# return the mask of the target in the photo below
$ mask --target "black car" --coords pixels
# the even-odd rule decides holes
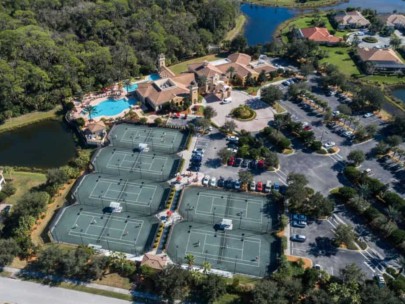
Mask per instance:
[[[248,165],[250,169],[254,169],[253,170],[257,168],[258,161],[256,160],[252,160],[254,161],[250,161]]]
[[[197,155],[195,155],[191,157],[191,161],[194,162],[201,162],[202,161],[202,157]]]
[[[239,167],[241,164],[243,160],[242,158],[236,158],[234,163],[234,167]]]
[[[200,165],[196,164],[192,164],[189,168],[189,171],[198,172],[199,172],[200,168]]]
[[[249,166],[250,162],[249,160],[245,159],[244,159],[241,164],[242,169],[243,168],[247,168]]]
[[[224,184],[224,187],[228,189],[232,189],[233,187],[234,182],[232,178],[230,178],[226,180]]]
[[[217,184],[218,187],[224,187],[225,183],[225,181],[222,177],[218,179]]]

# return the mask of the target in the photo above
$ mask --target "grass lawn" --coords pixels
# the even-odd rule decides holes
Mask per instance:
[[[326,63],[332,64],[338,67],[342,73],[350,77],[352,75],[359,75],[360,73],[356,65],[353,61],[349,55],[349,47],[335,47],[321,46],[320,48],[328,53],[329,57],[325,58],[320,61],[321,64]]]
[[[0,125],[0,133],[3,132],[7,131],[37,122],[48,119],[55,118],[59,116],[59,112],[62,110],[62,106],[56,106],[55,108],[49,111],[45,112],[34,112],[23,115],[18,117],[7,119],[4,124]]]
[[[277,6],[291,7],[304,8],[311,8],[330,5],[335,4],[341,2],[338,0],[320,0],[308,1],[304,3],[299,3],[298,4],[296,0],[250,0],[249,2],[262,5]]]
[[[133,297],[131,295],[127,294],[123,294],[115,292],[97,289],[96,288],[92,288],[80,285],[76,285],[68,283],[63,282],[59,285],[56,286],[77,291],[90,293],[92,294],[110,297],[128,301],[132,301]]]
[[[179,74],[187,71],[187,65],[194,63],[206,61],[212,61],[223,58],[218,56],[214,54],[210,54],[210,55],[205,56],[192,59],[170,66],[170,68],[174,73]]]
[[[237,35],[241,33],[245,24],[246,20],[246,16],[242,14],[238,16],[236,20],[236,24],[234,28],[227,33],[224,39],[224,40],[228,40],[230,41],[234,39]]]
[[[11,174],[12,183],[16,188],[16,193],[6,199],[6,203],[11,204],[15,204],[24,194],[28,192],[33,188],[41,184],[45,183],[46,179],[45,174],[39,173],[28,172],[24,172],[16,171]],[[6,174],[5,178],[8,179],[10,178],[8,174]]]
[[[241,303],[241,299],[239,295],[235,294],[232,294],[226,293],[214,302],[212,303],[217,304],[230,304]]]
[[[102,279],[93,281],[93,283],[110,286],[118,288],[127,289],[131,289],[132,285],[129,279],[127,278],[122,277],[116,273],[112,273],[110,274],[104,275]]]
[[[360,79],[368,82],[372,82],[381,84],[394,85],[401,84],[405,84],[405,78],[396,76],[380,75],[368,75],[361,78]]]

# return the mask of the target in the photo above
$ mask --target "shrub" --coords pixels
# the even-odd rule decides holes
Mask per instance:
[[[369,207],[363,214],[370,222],[379,217],[383,214],[377,210],[377,209],[373,207]]]
[[[338,192],[341,199],[346,202],[353,198],[357,193],[357,192],[354,188],[345,186],[340,188],[339,187],[339,192]]]
[[[85,120],[82,118],[80,117],[75,120],[75,124],[79,127],[83,127],[85,124]]]
[[[311,145],[311,149],[314,149],[312,150],[317,151],[321,149],[322,147],[322,142],[320,141],[313,141]]]
[[[405,241],[405,231],[401,229],[395,229],[390,236],[391,241],[396,245],[397,245]]]
[[[0,192],[0,202],[4,201],[7,197],[7,196],[4,192]]]
[[[327,152],[325,149],[321,148],[322,149],[317,150],[317,154],[318,153],[323,155],[328,153]]]
[[[353,183],[357,182],[360,178],[362,173],[353,166],[347,166],[344,170],[344,175]]]
[[[281,246],[283,251],[287,249],[287,242],[288,242],[286,237],[284,235],[281,239]]]
[[[73,102],[67,102],[65,105],[66,110],[68,111],[73,110],[74,106],[75,107]]]
[[[373,195],[376,195],[380,193],[381,191],[385,186],[384,184],[377,179],[373,178],[367,178],[367,181],[366,181],[369,188],[369,189]]]
[[[364,40],[362,41],[369,43],[377,43],[378,41],[378,39],[374,37],[367,36],[361,39]]]
[[[401,198],[398,194],[390,191],[388,191],[384,194],[383,198],[386,203],[390,206],[392,206],[398,209],[400,209],[405,206],[405,200]]]
[[[3,186],[2,191],[6,196],[10,196],[14,194],[15,194],[16,190],[16,187],[11,183],[7,183]]]

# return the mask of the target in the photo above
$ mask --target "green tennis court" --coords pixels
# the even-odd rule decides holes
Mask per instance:
[[[211,225],[204,225],[200,223],[190,222],[182,222],[175,225],[167,249],[169,256],[176,262],[185,263],[185,256],[190,254],[194,257],[196,265],[202,265],[206,260],[210,263],[214,269],[218,269],[233,273],[241,273],[261,277],[272,271],[276,268],[280,245],[278,241],[269,234],[252,233],[244,230],[214,230]]]
[[[50,231],[54,239],[59,242],[88,245],[97,248],[134,254],[139,254],[149,249],[152,243],[155,232],[158,226],[158,220],[154,217],[140,217],[135,214],[130,212],[112,213],[103,212],[103,209],[84,205],[75,205],[65,208],[56,220]]]
[[[276,228],[278,220],[278,212],[276,204],[272,204],[266,196],[252,195],[238,192],[234,192],[212,189],[207,189],[199,187],[190,187],[184,190],[180,207],[180,212],[184,217],[190,221],[209,223],[213,225],[218,223],[224,218],[231,219],[235,228],[264,232],[269,232]]]
[[[115,175],[128,179],[144,179],[156,181],[164,181],[173,177],[177,171],[181,160],[179,156],[175,155],[162,155],[150,152],[136,152],[129,150],[110,146],[99,150],[96,154],[92,161],[95,167],[96,171],[106,174]]]
[[[116,202],[120,203],[124,211],[132,212],[142,214],[152,214],[163,208],[170,190],[169,186],[165,183],[151,183],[140,180],[126,180],[116,177],[103,174],[92,173],[84,176],[73,192],[73,197],[78,203],[102,208],[110,206],[111,202]]]
[[[188,132],[170,129],[137,125],[121,124],[113,127],[109,135],[110,140],[113,146],[118,147],[134,149],[138,148],[140,144],[147,144],[151,151],[158,152],[175,153],[183,149],[186,143],[188,135],[187,133]]]

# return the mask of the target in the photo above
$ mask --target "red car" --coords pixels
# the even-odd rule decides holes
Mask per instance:
[[[257,185],[256,189],[258,193],[259,192],[262,192],[263,190],[263,183],[262,182],[258,182]]]
[[[234,166],[235,162],[235,158],[232,156],[231,156],[228,161],[228,166]]]
[[[312,127],[308,125],[303,128],[305,131],[311,131],[312,129]]]
[[[257,164],[257,166],[259,169],[263,169],[264,167],[264,163],[265,165],[264,160],[259,160]]]

